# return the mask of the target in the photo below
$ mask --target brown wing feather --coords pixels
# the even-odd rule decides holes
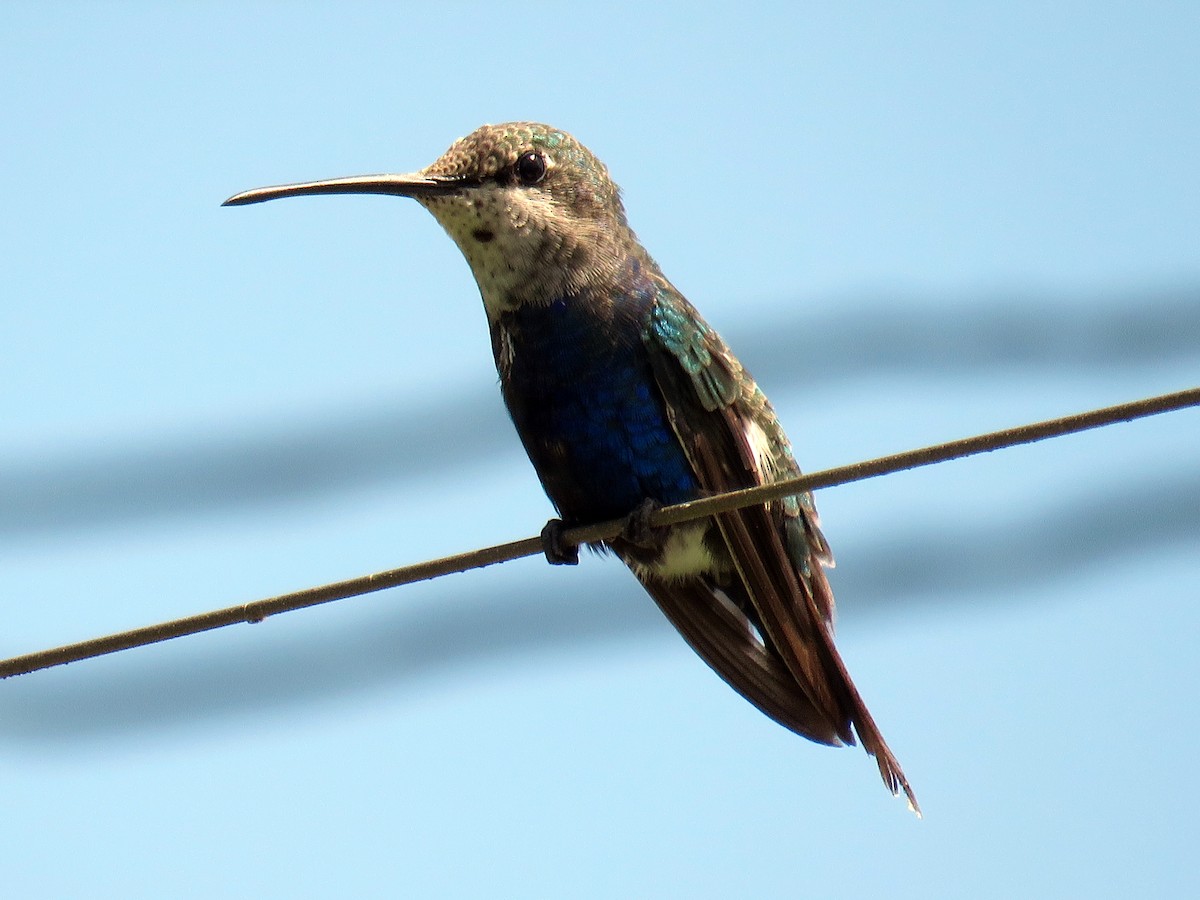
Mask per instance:
[[[766,635],[800,688],[815,708],[822,711],[843,741],[852,744],[851,723],[866,751],[875,758],[885,784],[894,795],[903,790],[913,810],[919,811],[916,798],[896,757],[890,749],[850,677],[812,590],[806,590],[786,552],[781,536],[782,523],[773,519],[767,506],[755,506],[715,517],[740,577],[763,624]],[[807,580],[828,590],[827,581],[817,565]],[[709,455],[705,447],[696,454],[701,458]],[[714,486],[714,492],[730,489]]]
[[[824,733],[853,744],[856,731],[865,750],[875,758],[885,784],[895,794],[903,790],[912,809],[920,815],[916,799],[901,768],[856,689],[835,646],[829,624],[834,600],[820,565],[828,560],[828,548],[820,537],[809,541],[809,558],[803,575],[789,555],[784,537],[784,509],[781,503],[746,508],[714,517],[742,587],[754,609],[771,652],[762,652],[754,667],[748,666],[740,639],[727,628],[715,628],[711,610],[700,614],[684,608],[687,598],[679,585],[648,589],[696,649],[727,682],[779,722],[806,735]],[[671,413],[672,423],[705,492],[717,493],[761,483],[764,479],[746,431],[754,413],[750,400],[762,396],[715,333],[703,327],[708,368],[701,391],[711,402],[679,402],[683,397],[697,398],[695,372],[685,372],[676,354],[659,348],[651,353],[656,377]],[[743,387],[723,403],[712,403],[712,383],[739,384]],[[775,709],[804,709],[803,727],[798,727],[776,713]],[[762,658],[776,661],[768,677]],[[671,591],[669,610],[659,593]]]

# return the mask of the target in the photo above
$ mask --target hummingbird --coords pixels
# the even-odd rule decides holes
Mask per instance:
[[[657,507],[797,476],[801,473],[772,405],[719,335],[664,275],[629,225],[620,192],[603,163],[570,134],[545,124],[520,122],[483,126],[455,142],[437,161],[415,173],[360,176],[259,188],[234,195],[224,205],[245,205],[279,198],[321,194],[378,194],[413,198],[431,213],[465,255],[482,297],[503,398],[525,449],[558,515],[541,533],[551,563],[575,564],[579,552],[562,535],[571,526],[624,518],[623,534],[599,546],[624,562],[696,653],[739,694],[776,722],[811,741],[836,746],[860,743],[875,759],[885,785],[920,815],[915,795],[849,675],[833,640],[834,598],[823,569],[834,563],[809,492],[684,524],[654,528],[651,515]]]

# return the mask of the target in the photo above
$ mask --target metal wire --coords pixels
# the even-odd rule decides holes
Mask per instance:
[[[542,553],[544,544],[538,536],[337,582],[24,655],[0,661],[0,679],[236,624],[261,622],[269,616]],[[822,471],[779,482],[731,492],[660,509],[649,519],[652,526],[673,525],[775,500],[795,493],[848,483],[1000,449],[1200,405],[1200,387],[1172,393],[944,443]],[[566,530],[564,538],[575,545],[617,538],[626,522],[620,519]]]

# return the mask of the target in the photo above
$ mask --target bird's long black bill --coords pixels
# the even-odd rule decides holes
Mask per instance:
[[[417,174],[382,174],[378,175],[357,176],[258,188],[238,193],[223,202],[223,206],[247,205],[285,197],[326,194],[377,194],[410,197],[451,194],[460,191],[463,183],[455,180],[429,177]]]

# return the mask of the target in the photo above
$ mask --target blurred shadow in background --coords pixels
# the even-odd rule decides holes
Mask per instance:
[[[325,700],[373,689],[413,690],[466,669],[511,666],[569,647],[573,653],[620,642],[679,639],[630,576],[626,588],[612,578],[578,577],[565,596],[560,589],[532,590],[527,582],[506,589],[446,587],[418,608],[401,604],[374,604],[346,623],[282,635],[264,633],[249,655],[240,641],[201,649],[174,644],[174,652],[130,651],[123,666],[91,664],[86,678],[41,678],[36,674],[5,684],[0,699],[0,742],[41,744],[125,736]],[[929,598],[989,594],[989,607],[1011,587],[1015,601],[1032,581],[1060,577],[1077,566],[1109,559],[1134,559],[1155,547],[1195,541],[1200,528],[1200,475],[1193,466],[1182,466],[1162,479],[1108,488],[1073,506],[1041,511],[1037,529],[983,520],[970,533],[956,527],[857,548],[853,570],[836,570],[835,589],[857,624],[863,612],[903,618],[927,615]]]
[[[441,469],[460,469],[507,451],[520,453],[494,384],[485,384],[467,394],[450,395],[420,407],[362,407],[349,414],[344,409],[266,433],[213,435],[207,432],[156,447],[132,447],[118,454],[80,447],[75,455],[50,461],[0,458],[0,536],[56,535],[142,519],[180,517],[314,496],[389,481],[424,478]],[[997,295],[990,304],[973,297],[955,309],[919,309],[912,298],[858,300],[834,316],[815,317],[797,309],[793,319],[757,324],[753,331],[717,325],[758,380],[776,389],[802,378],[806,390],[825,390],[850,380],[883,381],[892,374],[925,374],[965,381],[1008,371],[1089,373],[1200,358],[1200,284],[1173,289],[1093,298],[1085,305],[1074,298]],[[1113,397],[1113,403],[1137,398]]]

